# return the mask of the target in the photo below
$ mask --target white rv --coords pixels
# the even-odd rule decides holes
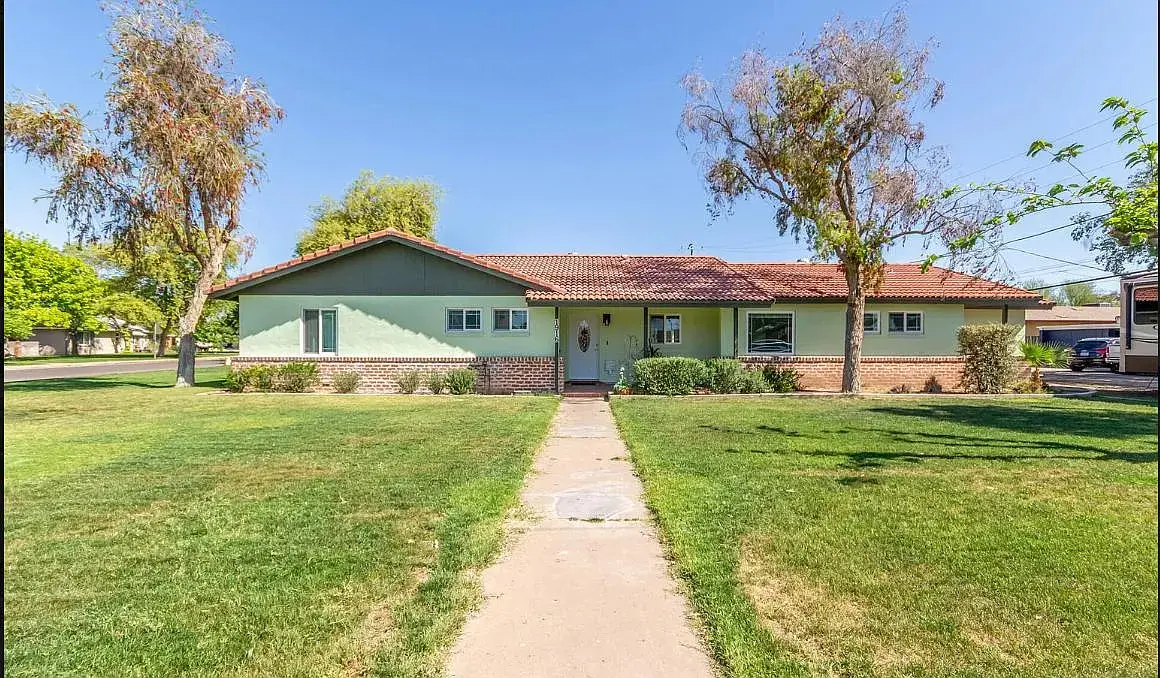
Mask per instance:
[[[1121,312],[1120,317],[1121,371],[1129,373],[1156,373],[1158,368],[1158,329],[1158,313],[1157,271],[1150,271],[1121,279]]]

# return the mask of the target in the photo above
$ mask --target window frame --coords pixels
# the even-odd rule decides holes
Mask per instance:
[[[650,345],[658,345],[662,346],[671,345],[681,345],[683,341],[683,321],[681,313],[649,313],[649,335]],[[662,326],[661,330],[664,341],[658,342],[653,335],[652,320],[655,318],[661,318],[662,322]],[[669,335],[668,320],[673,318],[677,319],[677,341],[669,341]]]
[[[443,309],[445,334],[475,334],[482,333],[483,329],[483,322],[482,307],[447,307]],[[462,315],[463,329],[452,329],[449,322],[451,313],[456,311]],[[473,311],[479,313],[479,326],[475,328],[467,328],[466,323],[467,313]]]
[[[881,321],[881,311],[874,310],[876,311],[864,311],[864,328],[863,335],[878,335],[882,334]],[[874,316],[876,328],[873,330],[866,330],[865,321],[866,316]],[[905,326],[905,318],[904,320],[904,328]]]
[[[745,344],[745,355],[760,356],[784,356],[791,357],[796,355],[796,312],[792,310],[788,311],[758,310],[747,310],[745,314],[745,325],[746,329],[744,334]],[[781,315],[790,317],[790,350],[788,353],[757,352],[752,351],[750,344],[751,340],[750,333],[750,317],[753,315]]]
[[[531,325],[531,318],[530,309],[526,307],[492,307],[492,332],[502,334],[525,334],[530,333]],[[511,324],[512,314],[516,312],[523,312],[526,318],[525,327],[520,329],[512,329]],[[498,312],[506,312],[508,315],[508,329],[501,329],[497,327],[495,321]]]
[[[311,307],[301,309],[299,318],[300,324],[300,355],[307,356],[332,356],[337,355],[338,333],[339,335],[337,307]],[[310,311],[318,312],[318,352],[310,352],[306,351],[306,327],[305,314]],[[334,313],[334,350],[330,351],[324,350],[324,324],[322,318],[324,312]]]
[[[918,311],[895,310],[893,311],[888,311],[888,324],[886,332],[889,335],[916,335],[920,336],[925,334],[925,311]],[[889,321],[891,315],[899,314],[903,315],[903,329],[898,331],[891,329]],[[919,316],[920,329],[916,330],[912,330],[908,329],[908,316]]]
[[[1138,290],[1153,289],[1157,289],[1157,285],[1146,284],[1144,285],[1135,285],[1131,287],[1130,312],[1130,325],[1135,326],[1147,326],[1157,324],[1160,308],[1155,308],[1150,312],[1153,316],[1150,323],[1149,321],[1137,319],[1140,312],[1137,308],[1139,301],[1149,301],[1154,307],[1158,305],[1158,302],[1154,300],[1140,300],[1136,298]]]

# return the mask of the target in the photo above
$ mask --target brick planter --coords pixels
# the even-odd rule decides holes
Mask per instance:
[[[861,382],[864,390],[885,392],[896,386],[905,384],[915,391],[919,391],[930,376],[935,375],[945,391],[957,390],[964,360],[962,356],[863,356],[861,363]],[[759,368],[769,364],[775,364],[794,369],[801,373],[803,388],[811,390],[840,390],[844,360],[843,356],[802,356],[786,357],[764,356],[741,356],[740,360],[748,367]]]
[[[475,370],[478,375],[477,388],[480,393],[495,394],[508,394],[519,391],[554,391],[562,388],[564,377],[564,358],[560,358],[560,382],[554,386],[555,361],[553,357],[516,356],[512,357],[434,358],[396,358],[329,356],[307,357],[245,357],[232,357],[231,366],[241,368],[257,364],[278,365],[294,362],[312,362],[318,365],[322,388],[327,389],[332,385],[333,376],[339,372],[354,371],[360,374],[359,392],[378,393],[399,393],[398,379],[401,374],[416,370],[426,373],[443,373],[466,367]],[[426,392],[426,384],[421,382],[419,392]]]

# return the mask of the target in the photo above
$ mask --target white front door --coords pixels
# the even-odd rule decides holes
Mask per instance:
[[[568,378],[572,380],[598,380],[599,376],[598,338],[597,334],[599,324],[596,315],[587,313],[576,313],[571,315],[571,321],[572,325],[569,329],[568,338],[569,343],[566,357]]]

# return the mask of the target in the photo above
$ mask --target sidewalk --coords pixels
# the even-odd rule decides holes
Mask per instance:
[[[564,399],[549,438],[524,489],[523,502],[541,519],[514,525],[518,533],[504,556],[483,574],[484,606],[468,620],[450,658],[449,675],[459,678],[522,676],[537,677],[613,677],[679,676],[693,678],[714,676],[712,666],[687,618],[688,608],[670,575],[648,513],[641,500],[641,491],[605,400]]]

